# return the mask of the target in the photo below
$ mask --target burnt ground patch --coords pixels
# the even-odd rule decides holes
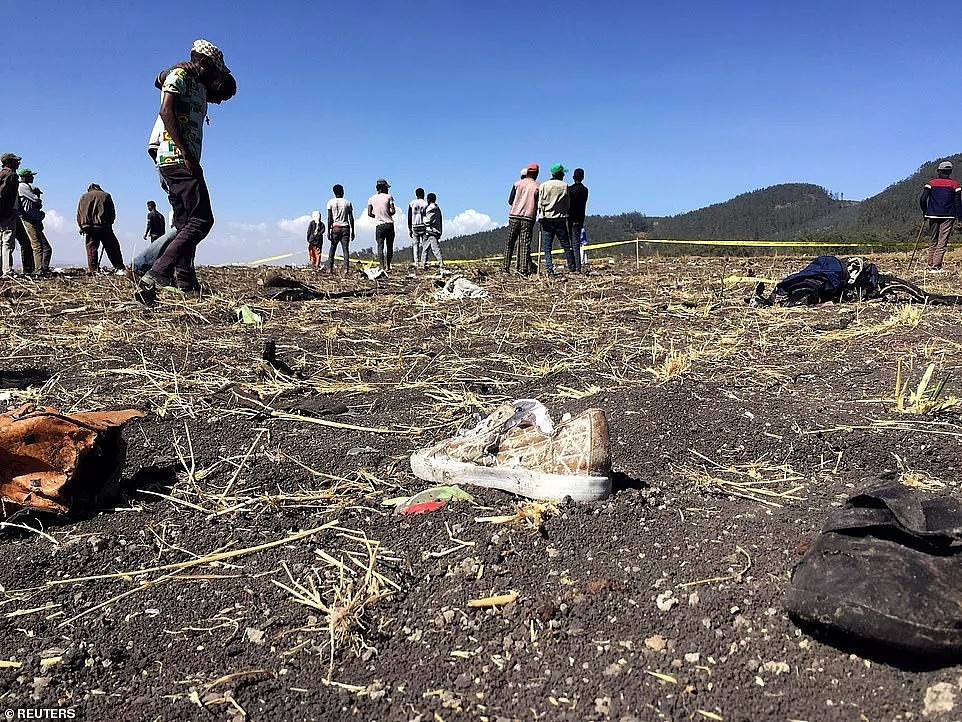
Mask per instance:
[[[808,635],[789,620],[780,603],[789,575],[829,510],[869,482],[892,478],[958,494],[962,427],[956,406],[917,415],[897,408],[896,376],[914,389],[929,363],[946,383],[941,400],[960,392],[960,310],[873,304],[796,309],[750,309],[742,302],[752,285],[725,280],[745,273],[744,261],[721,259],[650,259],[640,266],[600,263],[589,278],[526,281],[473,271],[490,299],[435,302],[433,277],[368,281],[283,269],[325,297],[301,302],[263,298],[268,269],[203,269],[208,291],[198,299],[167,295],[153,311],[134,305],[128,281],[115,277],[14,281],[0,303],[3,351],[6,405],[35,402],[70,410],[135,407],[149,412],[124,430],[130,449],[119,498],[95,513],[0,536],[0,696],[5,707],[73,706],[83,719],[636,720],[882,720],[958,718],[958,710],[936,711],[929,689],[960,694],[961,668],[906,669]],[[485,489],[431,514],[399,518],[382,501],[424,489],[406,461],[413,450],[452,433],[502,400],[539,397],[556,416],[601,406],[610,423],[616,493],[604,502],[543,504],[534,523],[478,521],[515,513],[522,500]],[[469,600],[510,592],[517,601],[490,609],[467,607]],[[234,309],[246,303],[262,318],[262,325],[236,324]],[[805,265],[803,259],[766,261],[772,277]],[[949,291],[961,279],[945,273],[934,290]],[[273,340],[278,364],[264,360],[265,342]]]

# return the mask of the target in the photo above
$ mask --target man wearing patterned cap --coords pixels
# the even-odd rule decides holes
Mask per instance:
[[[190,62],[176,64],[168,73],[162,84],[159,116],[160,136],[155,158],[162,185],[168,193],[174,217],[172,225],[178,229],[177,235],[169,241],[149,271],[140,280],[136,299],[146,305],[154,305],[159,288],[176,284],[181,290],[195,292],[200,290],[193,264],[196,246],[208,235],[214,223],[209,194],[200,162],[208,91],[221,77],[229,75],[221,50],[207,40],[199,39],[192,45]]]

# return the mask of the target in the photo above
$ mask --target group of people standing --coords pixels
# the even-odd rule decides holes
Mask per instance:
[[[433,253],[439,264],[443,268],[440,240],[443,230],[442,213],[434,193],[425,193],[424,188],[416,188],[415,199],[408,204],[407,225],[412,244],[413,262],[417,269],[423,270],[426,266],[429,251]],[[396,236],[395,219],[397,208],[386,179],[378,178],[375,184],[375,194],[369,197],[365,214],[375,222],[375,236],[379,268],[386,273],[391,272]],[[344,187],[338,183],[332,188],[334,196],[327,202],[327,239],[330,243],[326,266],[328,272],[332,274],[339,245],[345,272],[350,271],[349,243],[355,239],[355,220],[352,202],[344,198]],[[307,230],[307,239],[310,264],[316,267],[322,266],[325,226],[319,211],[314,211]]]
[[[541,246],[545,274],[555,276],[552,255],[555,238],[560,243],[570,272],[584,273],[582,246],[586,243],[585,220],[589,189],[583,184],[584,170],[580,168],[573,170],[573,184],[567,185],[564,180],[567,169],[561,164],[555,164],[550,169],[551,178],[539,186],[537,180],[540,170],[538,164],[532,163],[521,170],[521,178],[513,185],[508,198],[509,220],[504,249],[504,273],[510,273],[513,258],[517,247],[516,273],[527,276],[538,271],[531,257],[531,244],[536,221],[540,218],[541,234]]]
[[[52,249],[45,236],[43,221],[46,215],[42,209],[42,190],[34,184],[35,172],[29,168],[19,169],[22,158],[13,153],[8,152],[0,156],[0,223],[0,272],[4,277],[13,274],[13,253],[17,242],[20,242],[21,258],[24,273],[39,276],[49,274]]]

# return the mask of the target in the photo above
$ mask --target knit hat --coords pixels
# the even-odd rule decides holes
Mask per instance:
[[[204,39],[196,39],[193,44],[191,50],[207,57],[211,59],[218,70],[224,73],[230,73],[229,69],[225,66],[223,53],[219,48],[208,41]]]

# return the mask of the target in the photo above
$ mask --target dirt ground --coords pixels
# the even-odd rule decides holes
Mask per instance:
[[[17,388],[0,389],[5,407],[35,401],[68,411],[137,408],[149,414],[125,427],[129,458],[118,497],[68,520],[23,515],[0,532],[0,708],[70,708],[83,720],[784,720],[962,720],[962,665],[917,672],[842,650],[799,631],[780,603],[792,569],[829,511],[868,483],[894,478],[941,493],[957,493],[962,479],[962,410],[951,398],[962,395],[962,309],[867,303],[806,309],[752,309],[743,302],[752,284],[731,276],[776,277],[804,266],[806,258],[773,259],[644,259],[643,264],[596,262],[591,276],[526,281],[477,266],[460,267],[491,294],[486,300],[434,300],[436,277],[395,275],[378,285],[359,277],[329,277],[304,269],[201,268],[209,292],[197,299],[165,295],[154,310],[135,306],[127,278],[82,276],[6,282],[0,293],[0,379]],[[409,453],[472,423],[499,401],[540,398],[555,416],[600,406],[610,423],[616,493],[604,502],[533,504],[500,492],[464,487],[474,498],[423,515],[398,517],[384,501],[429,487],[410,472]],[[897,408],[896,374],[913,390],[930,363],[934,380],[948,379],[938,409]],[[317,300],[271,300],[263,279],[278,272],[321,290]],[[956,270],[918,280],[943,293],[962,286]],[[516,593],[516,601],[492,608],[468,607],[469,600]],[[237,324],[234,309],[246,303],[263,323]],[[906,259],[895,255],[876,259],[883,271],[899,272]],[[276,342],[276,363],[261,358],[268,340]]]

